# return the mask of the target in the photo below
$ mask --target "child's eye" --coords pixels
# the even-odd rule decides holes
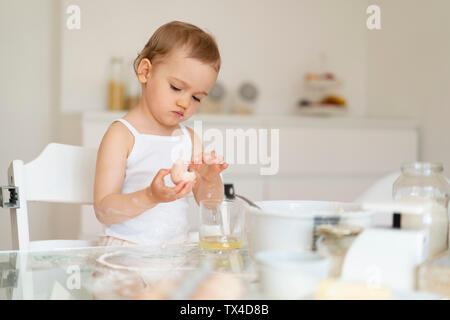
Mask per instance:
[[[195,101],[200,102],[200,99],[194,96],[193,97],[193,98]]]
[[[179,91],[182,90],[172,85],[170,85],[171,88],[176,91]]]

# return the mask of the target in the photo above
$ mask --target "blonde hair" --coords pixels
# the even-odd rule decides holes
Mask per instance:
[[[133,66],[136,73],[139,65],[142,59],[147,58],[154,65],[161,61],[165,57],[169,55],[175,48],[187,48],[189,53],[188,57],[197,59],[212,66],[219,73],[221,63],[221,59],[218,47],[214,37],[196,26],[188,23],[177,21],[173,21],[159,27],[151,37],[145,46],[134,61]]]

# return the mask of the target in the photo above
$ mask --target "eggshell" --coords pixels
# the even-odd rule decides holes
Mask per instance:
[[[190,172],[186,171],[186,166],[183,160],[182,159],[178,159],[173,165],[170,171],[172,181],[176,184],[183,181],[191,181],[195,180],[196,176],[195,172]]]

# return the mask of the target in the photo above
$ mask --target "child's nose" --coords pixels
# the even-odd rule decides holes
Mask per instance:
[[[179,98],[177,101],[177,105],[185,109],[189,106],[189,99],[185,98]]]

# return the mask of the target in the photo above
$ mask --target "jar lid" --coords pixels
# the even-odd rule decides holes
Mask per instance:
[[[401,169],[402,173],[424,174],[439,173],[443,172],[443,165],[442,163],[422,162],[407,162],[402,164]]]
[[[360,225],[342,224],[325,224],[318,226],[316,229],[317,233],[323,235],[329,235],[334,236],[340,238],[346,236],[352,236],[357,235],[363,231],[363,227],[359,226]]]

